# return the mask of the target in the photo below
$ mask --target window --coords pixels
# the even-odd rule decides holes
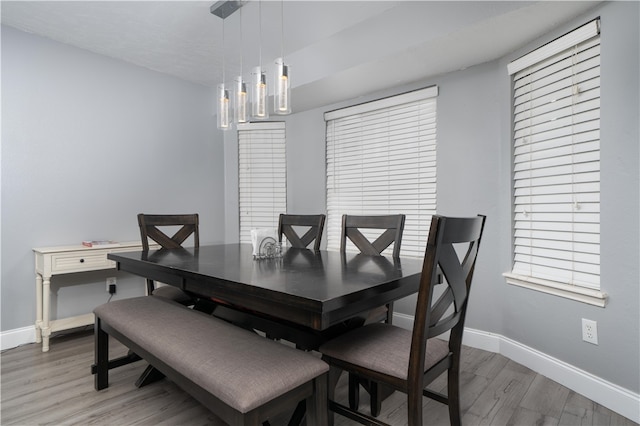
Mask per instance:
[[[406,214],[401,253],[406,256],[423,257],[431,218],[436,210],[436,106],[437,86],[424,89],[368,103],[326,113],[327,203],[327,249],[340,250],[341,220],[343,214],[365,215]]]
[[[509,283],[551,293],[602,306],[606,303],[606,294],[600,292],[600,52],[599,21],[595,20],[510,63],[508,69],[513,78],[513,185],[514,259],[512,272],[505,274]]]
[[[251,243],[250,230],[257,228],[277,228],[279,214],[286,212],[286,162],[285,139],[285,124],[281,122],[263,122],[261,123],[252,123],[238,126],[239,154],[239,197],[240,219],[240,243]]]

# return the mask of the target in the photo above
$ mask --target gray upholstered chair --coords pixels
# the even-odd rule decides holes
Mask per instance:
[[[473,218],[455,218],[434,216],[431,223],[416,305],[413,330],[408,330],[385,323],[370,324],[351,331],[319,347],[322,357],[330,366],[329,390],[330,410],[363,424],[384,424],[378,420],[343,405],[335,401],[335,386],[342,371],[385,385],[407,394],[408,404],[408,425],[413,426],[422,425],[422,397],[426,396],[448,405],[451,425],[460,425],[460,396],[459,379],[462,336],[469,294],[485,220],[484,215]],[[446,395],[426,389],[427,385],[446,371],[448,375],[448,391]],[[439,284],[439,267],[447,281],[438,298],[434,298],[434,287]],[[457,245],[467,249],[462,262],[458,256]],[[450,330],[449,341],[434,338]],[[334,417],[330,412],[330,425]]]
[[[278,234],[279,240],[281,243],[283,235],[292,247],[297,248],[306,248],[313,242],[313,251],[319,251],[326,217],[324,214],[314,215],[305,215],[279,214]]]
[[[379,256],[392,245],[392,258],[399,258],[405,221],[405,214],[393,214],[391,215],[369,215],[365,216],[351,215],[343,215],[342,222],[340,251],[345,254],[349,240],[362,254]],[[379,412],[381,403],[392,391],[385,387],[380,387],[374,382],[359,379],[356,375],[349,375],[349,402],[352,409],[357,410],[359,403],[359,391],[361,385],[371,396],[370,401],[371,411],[376,417]],[[353,329],[363,325],[384,321],[391,325],[393,316],[393,303],[388,303],[351,319],[345,324],[347,329]]]

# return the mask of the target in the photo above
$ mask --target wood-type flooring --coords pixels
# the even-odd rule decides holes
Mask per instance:
[[[52,338],[50,352],[42,353],[40,344],[31,344],[7,350],[0,355],[1,381],[0,425],[17,425],[219,425],[223,424],[215,415],[172,383],[165,379],[142,388],[135,388],[134,383],[147,364],[144,360],[110,371],[110,387],[97,393],[90,369],[95,354],[92,330],[83,330]],[[463,366],[461,376],[463,425],[536,425],[629,426],[638,424],[498,354],[465,346],[462,360]],[[380,419],[392,425],[406,425],[406,397],[397,391],[383,403]],[[431,425],[449,425],[447,407],[424,397],[424,423]],[[346,404],[346,375],[342,375],[337,391],[337,399]],[[110,351],[112,357],[123,355],[128,350],[112,338]],[[272,426],[285,425],[290,412],[270,420]],[[446,390],[446,378],[443,374],[434,384],[436,389]],[[336,415],[336,426],[353,425],[352,421]],[[361,406],[368,412],[368,396],[361,392]]]

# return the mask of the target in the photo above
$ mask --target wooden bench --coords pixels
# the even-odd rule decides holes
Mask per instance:
[[[108,340],[111,335],[147,361],[227,423],[231,425],[257,425],[275,415],[294,408],[300,401],[306,401],[307,425],[327,425],[327,364],[310,354],[268,339],[208,315],[189,309],[174,302],[160,297],[146,296],[105,303],[95,309],[95,364],[93,368],[96,391],[108,388],[108,370],[115,366],[108,360]]]

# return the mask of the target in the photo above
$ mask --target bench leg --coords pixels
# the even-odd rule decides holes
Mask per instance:
[[[109,344],[109,336],[101,327],[101,319],[97,316],[95,319],[94,332],[94,339],[95,347],[94,354],[95,370],[94,385],[95,389],[99,391],[108,387],[108,380],[109,362],[108,358]]]
[[[303,422],[305,417],[307,413],[306,403],[306,399],[300,401],[297,405],[288,423],[288,426],[300,426],[304,424]],[[263,426],[266,426],[263,422]]]
[[[307,413],[306,418],[306,422],[307,426],[324,426],[328,425],[328,404],[327,400],[328,384],[328,373],[326,373],[313,380],[314,390],[313,395],[306,400]]]
[[[144,372],[140,376],[135,383],[135,386],[139,388],[155,382],[165,378],[164,374],[151,365],[148,365]]]

